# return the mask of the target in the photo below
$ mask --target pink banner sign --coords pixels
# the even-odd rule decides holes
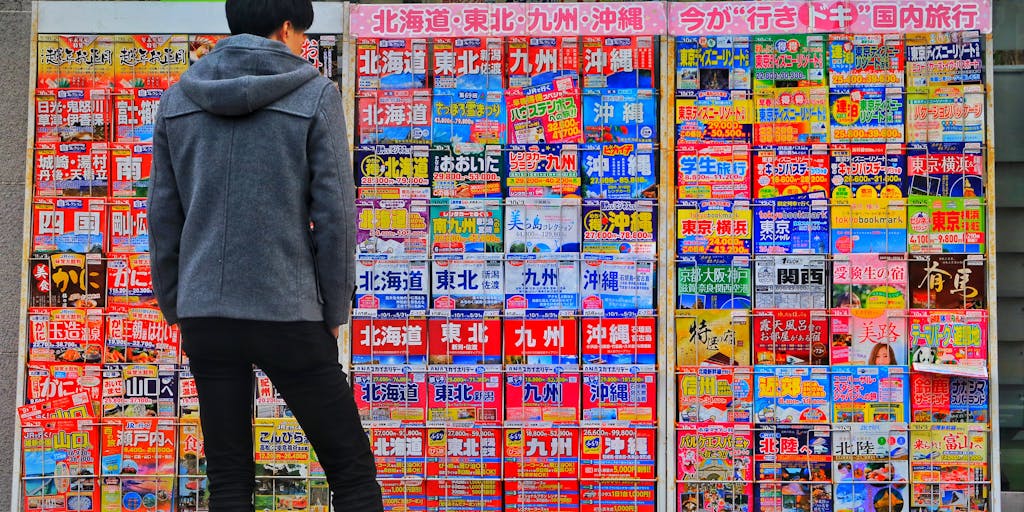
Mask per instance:
[[[498,36],[526,35],[533,36],[592,36],[655,35],[664,34],[666,30],[666,8],[663,2],[625,2],[617,3],[469,4],[430,5],[402,4],[381,5],[361,4],[352,5],[350,15],[350,32],[356,37],[404,38]]]
[[[706,36],[729,35],[823,33],[901,33],[975,30],[990,34],[992,26],[990,0],[848,0],[826,1],[786,0],[780,1],[736,2],[672,2],[668,23],[670,35],[697,35]]]

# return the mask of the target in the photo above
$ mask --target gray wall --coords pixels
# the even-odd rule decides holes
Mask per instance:
[[[996,69],[994,88],[996,110],[995,125],[997,171],[994,190],[996,195],[998,322],[999,353],[998,357],[1000,402],[999,407],[1000,435],[1004,492],[1003,511],[1024,510],[1024,422],[1024,372],[1020,371],[1024,350],[1024,324],[1021,313],[1024,308],[1024,238],[1020,234],[1020,223],[1024,221],[1024,145],[1020,141],[1024,128],[1024,98],[1020,93],[1024,85],[1024,70],[1021,66],[1024,46],[1024,4],[1019,0],[997,0],[994,4],[994,49],[1010,56],[1003,61],[1017,66]]]
[[[0,510],[10,510],[10,488],[14,439],[14,418],[18,369],[19,319],[23,249],[23,219],[25,194],[26,142],[28,106],[31,18],[29,1],[0,0],[0,48],[4,49],[0,54],[0,270],[0,372]]]
[[[1024,87],[1024,70],[997,70],[995,82],[995,102],[999,113],[1012,112],[1016,115],[996,115],[996,151],[997,165],[996,188],[998,323],[999,352],[998,356],[1000,405],[999,415],[1002,452],[1002,469],[1004,473],[1004,490],[1018,491],[1013,498],[1024,504],[1024,455],[1024,441],[1020,438],[1024,430],[1024,374],[1020,370],[1024,352],[1024,324],[1021,320],[1021,313],[1024,308],[1024,238],[1020,234],[1020,226],[1024,219],[1024,146],[1020,141],[1020,134],[1024,132],[1024,121],[1019,113],[1024,112],[1024,100],[1019,93]],[[1024,510],[1009,508],[1009,501],[1003,510]]]

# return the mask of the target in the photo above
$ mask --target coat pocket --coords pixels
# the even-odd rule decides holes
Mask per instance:
[[[311,232],[308,232],[308,245],[312,262],[314,274],[314,281],[316,292],[317,300],[320,305],[325,303],[322,293],[320,278],[320,274],[315,241]]]

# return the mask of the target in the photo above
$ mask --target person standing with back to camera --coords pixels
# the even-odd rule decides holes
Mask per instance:
[[[311,0],[226,0],[227,21],[232,34],[187,71],[162,97],[155,128],[149,210],[153,286],[161,310],[170,324],[180,323],[183,350],[188,357],[197,388],[207,461],[211,512],[252,511],[255,480],[252,420],[255,364],[268,375],[295,415],[323,465],[337,512],[383,512],[373,455],[361,424],[353,393],[338,362],[337,338],[340,326],[348,321],[354,289],[354,184],[343,119],[342,101],[338,88],[298,55],[314,16]]]

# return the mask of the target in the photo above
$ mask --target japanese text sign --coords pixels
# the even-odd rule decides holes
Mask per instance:
[[[581,35],[586,36],[630,35],[657,35],[665,32],[665,6],[658,2],[635,2],[606,5],[585,3],[503,4],[403,5],[352,5],[350,31],[354,36],[397,37],[507,36],[526,34],[533,36]]]
[[[784,34],[818,32],[843,32],[868,33],[980,30],[986,32],[991,32],[991,8],[988,0],[965,2],[953,0],[902,0],[880,1],[865,0],[821,1],[788,0],[756,2],[688,2],[672,3],[669,16],[669,32],[674,35],[697,33],[709,35],[744,34]]]

